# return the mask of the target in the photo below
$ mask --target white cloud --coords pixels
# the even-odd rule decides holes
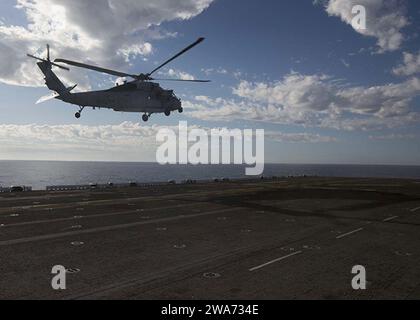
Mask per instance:
[[[29,124],[25,125],[5,124],[0,126],[0,138],[3,146],[7,144],[13,145],[31,143],[51,143],[66,146],[84,145],[89,148],[101,147],[123,147],[150,144],[159,128],[158,126],[142,126],[138,124],[130,122],[124,122],[118,125],[110,125],[92,126],[73,124],[75,125],[45,125]]]
[[[349,63],[344,59],[339,60],[341,61],[343,65],[347,68],[350,68],[351,64],[350,66],[350,63]]]
[[[409,76],[414,75],[420,73],[420,52],[416,53],[418,54],[413,54],[408,52],[404,52],[403,55],[404,62],[400,65],[392,70],[395,75],[402,76]]]
[[[22,125],[0,125],[0,159],[73,160],[87,160],[91,161],[100,160],[129,161],[143,160],[154,161],[155,137],[158,127],[146,127],[129,122],[125,122],[119,125],[88,126],[82,125],[38,125],[34,124]]]
[[[221,67],[217,68],[205,68],[201,69],[202,72],[206,74],[206,76],[209,76],[215,74],[225,75],[228,74],[228,71],[225,69]]]
[[[172,79],[191,80],[195,80],[195,77],[189,73],[178,70],[172,69],[170,69],[166,72],[159,72],[159,74],[166,76]]]
[[[416,139],[417,137],[416,135],[410,134],[399,134],[393,133],[391,134],[383,135],[369,136],[369,139],[377,141],[398,140],[409,140]]]
[[[365,30],[361,29],[354,30],[363,35],[377,38],[377,44],[379,48],[379,52],[392,51],[399,49],[404,40],[402,29],[409,24],[408,18],[406,16],[406,9],[404,1],[400,0],[328,0],[323,2],[327,13],[331,16],[335,16],[340,17],[343,22],[352,25],[352,21],[355,15],[352,12],[352,8],[357,5],[362,5],[366,8],[367,16],[367,27]]]
[[[294,124],[351,130],[358,129],[369,129],[381,127],[393,127],[419,121],[419,115],[412,110],[412,102],[415,97],[420,95],[420,80],[416,77],[400,83],[366,87],[345,85],[326,75],[304,75],[296,73],[290,73],[280,81],[264,83],[253,83],[246,81],[242,81],[232,91],[237,97],[233,99],[213,99],[209,97],[198,96],[193,101],[183,102],[189,111],[188,115],[205,120],[225,120],[240,119],[261,121],[284,124]]]
[[[156,137],[159,130],[171,129],[177,132],[178,126],[163,126],[153,125],[147,126],[131,122],[124,122],[117,125],[105,125],[93,126],[76,124],[68,125],[48,125],[28,124],[24,125],[10,124],[0,125],[0,159],[29,159],[60,160],[83,160],[98,161],[102,160],[125,161],[155,161],[155,155],[157,146]],[[301,133],[285,133],[274,131],[268,131],[265,139],[277,142],[304,143],[314,143],[335,142],[334,138],[317,134]],[[203,129],[210,133],[210,128],[190,125],[188,130]]]
[[[140,55],[149,55],[153,49],[148,39],[157,39],[166,36],[157,26],[166,21],[183,20],[189,19],[199,14],[209,6],[213,0],[88,0],[17,0],[17,8],[25,13],[27,20],[27,26],[0,25],[0,82],[17,85],[34,86],[42,86],[43,82],[35,64],[24,56],[27,52],[31,53],[44,54],[46,42],[52,44],[52,56],[84,61],[113,68],[127,69],[127,61]],[[72,73],[60,73],[61,77],[72,83],[77,82],[82,86],[88,87],[87,79],[79,71]]]
[[[320,127],[326,128],[330,128],[340,130],[352,131],[356,130],[369,131],[387,129],[392,129],[399,128],[420,123],[420,114],[415,112],[411,112],[405,115],[389,117],[390,118],[369,117],[341,118],[337,119],[331,118],[326,118],[321,121]]]
[[[270,139],[270,140],[279,142],[296,143],[324,143],[337,142],[338,140],[334,137],[328,136],[324,136],[319,134],[303,133],[293,133],[273,132],[266,132],[265,135],[266,139]]]
[[[139,55],[146,56],[151,54],[153,50],[152,45],[148,42],[141,44],[127,45],[118,50],[118,54],[123,56],[124,58],[125,56],[125,61],[128,62],[130,61],[130,57],[134,57],[134,58]]]

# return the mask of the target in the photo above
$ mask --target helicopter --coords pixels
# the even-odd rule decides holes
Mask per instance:
[[[196,82],[201,83],[212,82],[208,80],[161,79],[152,78],[153,74],[205,40],[203,37],[199,39],[160,65],[150,72],[145,74],[131,74],[74,61],[63,59],[56,59],[52,62],[50,56],[50,47],[47,43],[47,58],[43,59],[27,53],[28,57],[38,60],[37,65],[45,76],[44,80],[47,87],[54,92],[53,94],[42,98],[37,101],[37,104],[52,99],[57,99],[67,103],[79,106],[79,111],[75,113],[75,118],[80,119],[83,110],[87,107],[95,109],[106,108],[121,112],[136,112],[143,113],[142,120],[146,123],[152,114],[164,113],[168,117],[173,112],[177,111],[183,113],[182,101],[175,95],[173,90],[165,90],[159,84],[153,81],[163,81]],[[55,67],[68,71],[71,69],[61,64],[87,69],[114,76],[133,79],[106,90],[92,91],[72,93],[78,84],[67,88],[52,70]]]

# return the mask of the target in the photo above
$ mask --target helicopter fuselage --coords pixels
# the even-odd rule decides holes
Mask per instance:
[[[67,95],[57,97],[59,100],[83,107],[106,108],[112,109],[116,111],[127,112],[162,113],[166,111],[171,111],[180,110],[182,106],[181,101],[174,94],[172,90],[163,90],[158,84],[151,82],[142,82],[138,83],[128,83],[106,90],[84,92],[74,93]]]

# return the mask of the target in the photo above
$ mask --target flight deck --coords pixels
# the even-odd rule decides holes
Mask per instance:
[[[0,194],[0,299],[279,299],[420,299],[420,183],[415,180],[300,177],[257,180],[226,181],[100,188],[64,191],[38,191]],[[53,290],[51,270],[56,264],[67,268],[66,290]],[[355,290],[352,286],[352,268],[358,264],[366,268],[367,290]]]

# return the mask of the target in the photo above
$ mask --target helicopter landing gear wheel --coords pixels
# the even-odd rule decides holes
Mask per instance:
[[[182,107],[178,109],[179,114],[180,113],[183,113],[183,108]]]
[[[149,115],[145,114],[143,114],[142,119],[145,123],[146,122],[149,120]]]
[[[169,117],[171,115],[171,111],[169,110],[167,110],[164,112],[165,116]]]
[[[81,116],[81,114],[85,107],[80,107],[79,111],[75,114],[76,119],[79,119]]]

